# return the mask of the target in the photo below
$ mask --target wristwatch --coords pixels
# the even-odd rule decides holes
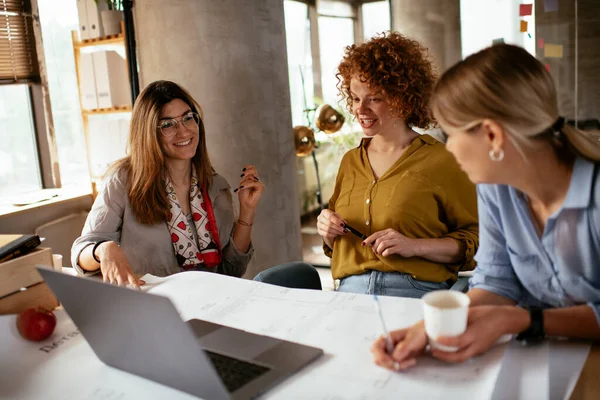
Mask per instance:
[[[524,308],[530,312],[530,318],[531,322],[529,327],[523,331],[519,333],[515,340],[520,341],[525,345],[530,344],[537,343],[545,339],[544,323],[543,316],[543,308],[537,307]]]

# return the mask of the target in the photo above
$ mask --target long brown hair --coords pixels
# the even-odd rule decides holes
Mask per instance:
[[[485,49],[468,57],[445,72],[436,85],[430,106],[438,123],[467,131],[475,127],[484,119],[491,119],[499,123],[509,133],[509,137],[523,156],[523,152],[520,145],[529,146],[540,140],[548,140],[561,161],[572,159],[573,155],[584,157],[594,162],[600,162],[600,143],[598,139],[599,132],[583,131],[567,125],[556,124],[559,118],[556,89],[552,77],[543,64],[521,47],[505,44],[499,44]]]
[[[206,144],[202,110],[200,106],[187,91],[174,82],[161,80],[149,84],[138,96],[133,107],[128,143],[128,155],[111,166],[106,175],[125,172],[127,177],[127,193],[131,208],[138,222],[145,224],[152,224],[167,220],[169,205],[167,198],[164,181],[167,173],[166,162],[159,136],[161,134],[158,128],[161,111],[166,104],[176,99],[182,100],[195,112],[200,116],[199,127],[199,140],[196,152],[192,159],[200,183],[209,189],[212,182],[213,169],[208,154]]]

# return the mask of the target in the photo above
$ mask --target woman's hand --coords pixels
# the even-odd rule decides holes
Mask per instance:
[[[450,362],[463,362],[490,349],[503,335],[517,333],[527,329],[530,323],[529,313],[523,308],[511,306],[475,306],[469,308],[467,327],[466,331],[461,335],[454,337],[440,337],[436,338],[437,343],[460,348],[455,352],[446,352],[439,350],[432,350],[432,355],[439,359]]]
[[[390,255],[395,254],[405,257],[412,257],[416,255],[415,244],[415,240],[409,238],[394,230],[394,229],[389,228],[384,230],[376,232],[371,235],[364,240],[363,245],[368,245],[372,247],[374,253],[386,257]]]
[[[96,253],[100,261],[100,267],[104,282],[114,283],[120,286],[130,284],[136,288],[146,283],[144,281],[139,279],[134,275],[128,262],[125,254],[115,241],[109,241],[100,244],[96,249]]]
[[[391,355],[386,352],[386,341],[384,337],[380,337],[373,345],[371,349],[376,364],[385,368],[392,370],[404,370],[413,366],[416,364],[416,357],[422,354],[427,346],[428,340],[422,320],[411,327],[390,332],[390,337],[394,346],[394,350]]]
[[[240,212],[241,214],[247,211],[255,211],[265,187],[263,183],[259,178],[257,169],[252,165],[248,165],[243,168],[239,185],[234,191],[238,193],[240,204]],[[247,221],[245,222],[252,223],[252,221]]]
[[[317,219],[317,227],[318,233],[324,240],[329,247],[332,248],[333,242],[336,237],[342,235],[346,234],[345,226],[345,222],[340,215],[328,209],[323,209]]]

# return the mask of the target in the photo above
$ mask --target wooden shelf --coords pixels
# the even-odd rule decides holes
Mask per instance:
[[[111,35],[104,37],[100,38],[88,39],[81,41],[77,41],[74,46],[81,48],[85,47],[105,45],[116,44],[120,44],[124,43],[124,37],[123,33],[120,33],[116,35]]]
[[[80,41],[78,31],[72,31],[72,38],[74,47],[77,49],[88,47],[92,47],[108,45],[116,45],[114,44],[124,45],[125,41],[124,28],[124,23],[122,20],[121,25],[121,31],[119,34],[111,35],[106,36],[97,38],[87,39]]]
[[[132,112],[132,106],[128,105],[126,106],[113,107],[109,108],[91,109],[88,110],[84,109],[82,111],[83,114],[88,115],[93,115],[110,114],[117,113]]]
[[[119,46],[125,48],[126,37],[125,36],[124,22],[121,20],[121,33],[93,39],[80,40],[79,31],[72,31],[72,39],[75,62],[75,66],[79,91],[80,102],[84,133],[88,158],[88,165],[92,186],[92,194],[95,199],[97,192],[97,187],[101,181],[102,176],[95,176],[91,174],[92,169],[91,158],[92,151],[90,147],[89,128],[89,117],[96,115],[105,115],[119,113],[132,113],[132,105],[93,109],[84,109],[81,99],[81,82],[80,59],[82,53],[91,53],[101,51],[113,51],[115,47]],[[125,51],[125,60],[127,63],[126,53]]]

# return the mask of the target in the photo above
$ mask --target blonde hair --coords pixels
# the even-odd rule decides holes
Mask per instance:
[[[485,49],[468,57],[445,72],[436,85],[431,103],[431,108],[437,121],[441,124],[468,131],[478,126],[483,119],[490,119],[496,121],[509,133],[509,137],[523,155],[518,143],[531,146],[536,140],[546,140],[552,145],[561,161],[565,161],[575,155],[584,157],[594,162],[600,162],[600,132],[586,132],[567,125],[555,125],[559,118],[556,90],[551,75],[541,63],[521,47],[505,44],[500,44]]]
[[[185,89],[173,82],[167,81],[155,81],[147,86],[137,98],[133,107],[128,144],[128,155],[111,166],[107,175],[124,171],[127,175],[127,191],[132,210],[139,223],[146,224],[151,224],[166,220],[169,212],[169,204],[164,182],[167,172],[166,161],[159,138],[160,132],[158,127],[161,112],[163,107],[174,99],[179,99],[185,102],[191,110],[199,115],[199,143],[195,154],[192,159],[200,183],[208,190],[212,182],[213,169],[208,154],[206,144],[202,110],[200,106]]]

